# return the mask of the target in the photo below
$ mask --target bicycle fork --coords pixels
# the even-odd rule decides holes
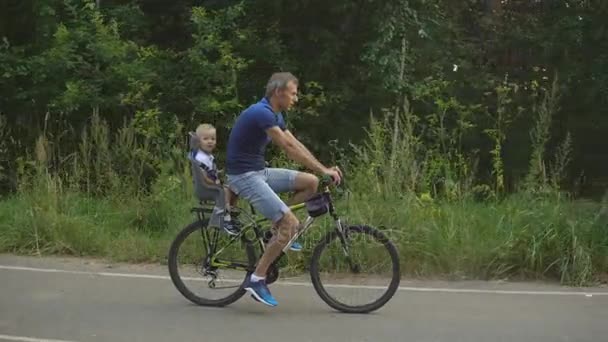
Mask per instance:
[[[348,232],[349,231],[345,230],[340,219],[339,218],[335,218],[336,229],[341,245],[343,252],[348,261],[349,267],[353,273],[360,273],[360,267],[358,264],[354,264],[350,252],[349,245],[348,240],[349,242]]]

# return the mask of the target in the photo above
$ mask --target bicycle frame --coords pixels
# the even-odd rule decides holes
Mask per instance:
[[[340,218],[336,213],[328,186],[331,182],[324,180],[322,184],[324,191],[318,192],[303,203],[288,207],[294,213],[305,209],[307,216],[293,233],[295,235],[280,252],[276,259],[272,261],[266,271],[266,284],[271,284],[281,279],[282,268],[287,268],[288,260],[281,261],[290,245],[297,239],[305,234],[315,222],[316,218],[329,213],[336,225],[333,229],[318,231],[324,236],[312,247],[308,270],[313,287],[323,301],[336,310],[349,313],[367,313],[378,309],[388,302],[397,291],[400,279],[400,266],[397,248],[380,229],[367,225],[353,225],[349,223],[342,223]],[[246,292],[243,286],[258,266],[260,256],[255,244],[259,243],[261,252],[264,253],[269,239],[274,239],[268,219],[257,216],[253,207],[251,212],[243,210],[232,215],[242,229],[234,236],[224,232],[221,217],[219,227],[209,227],[207,214],[214,214],[215,206],[209,208],[205,202],[201,202],[201,206],[191,209],[197,216],[198,220],[189,224],[179,232],[171,245],[168,256],[168,265],[171,279],[180,293],[195,304],[206,306],[224,306],[234,302],[243,296]],[[384,275],[388,272],[378,269],[372,259],[373,273],[362,272],[358,254],[351,255],[350,250],[356,251],[360,244],[350,244],[351,238],[359,236],[380,243],[389,255],[391,276],[388,290],[373,302],[365,302],[361,304],[346,303],[334,297],[326,291],[326,282],[335,278],[322,279],[327,272],[331,274],[332,270],[324,270],[326,266],[337,266],[338,276],[349,271],[345,266],[349,265],[351,274],[362,274],[365,279],[378,274],[381,279],[389,279]],[[192,265],[200,275],[211,278],[207,283],[208,287],[214,289],[225,289],[232,288],[234,292],[218,299],[198,295],[189,288],[179,270],[180,257],[179,253],[187,238],[200,232],[206,251],[201,251],[201,247],[188,245],[184,262]],[[222,280],[223,269],[241,270],[246,272],[245,280],[241,283],[229,273],[227,286],[216,286],[216,280]],[[340,252],[340,248],[346,256],[347,262],[333,260]],[[329,263],[320,259],[328,249],[330,258]],[[305,271],[298,267],[292,272],[297,276],[297,272]],[[362,259],[369,254],[361,253]],[[334,242],[342,245],[334,246]],[[231,245],[237,241],[238,245]]]
[[[231,237],[230,241],[219,250],[211,252],[210,263],[210,267],[223,267],[248,271],[252,271],[248,265],[232,263],[225,263],[217,259],[218,255],[233,243],[238,240],[242,240],[246,243],[253,243],[253,240],[248,240],[245,235],[247,231],[253,229],[255,237],[259,244],[261,250],[265,251],[266,247],[264,242],[264,238],[260,228],[262,223],[267,223],[269,220],[263,217],[254,220],[251,215],[242,212],[241,214],[245,214],[251,223],[244,226],[238,235]],[[305,233],[313,224],[316,218],[312,217],[309,214],[296,233],[283,249],[283,253],[287,252],[292,243]],[[329,196],[329,208],[328,212],[332,217],[336,225],[336,229],[340,232],[340,237],[343,243],[343,229],[340,218],[336,213],[331,196]],[[306,208],[305,202],[288,207],[294,213]],[[330,194],[329,186],[325,186],[323,193]],[[347,249],[343,251],[347,254]],[[217,241],[217,235],[215,240]]]

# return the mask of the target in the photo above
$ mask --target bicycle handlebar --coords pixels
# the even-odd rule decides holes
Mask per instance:
[[[320,177],[319,176],[320,181],[320,185],[323,187],[326,187],[332,185],[334,182],[332,177],[328,175],[324,175]]]

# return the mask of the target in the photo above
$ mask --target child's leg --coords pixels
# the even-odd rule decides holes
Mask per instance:
[[[232,202],[232,193],[228,187],[224,185],[223,190],[224,188],[224,192],[226,207],[226,212],[229,216],[229,213],[232,207],[233,207]]]
[[[235,208],[238,201],[238,195],[235,194],[228,186],[224,186],[224,188],[226,195],[226,203],[228,203],[229,208]]]
[[[230,213],[230,209],[231,207],[229,202],[230,196],[230,191],[224,187],[219,187],[219,193],[216,199],[216,203],[220,202],[223,203],[224,218],[223,219],[223,227],[225,231],[232,235],[236,235],[240,232],[238,228],[232,221]]]
[[[227,204],[225,198],[226,197],[225,192],[223,187],[219,186],[217,188],[216,186],[217,192],[215,195],[215,206],[225,212],[226,212]]]

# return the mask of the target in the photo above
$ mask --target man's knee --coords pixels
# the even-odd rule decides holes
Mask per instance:
[[[286,244],[295,236],[297,232],[297,228],[299,225],[299,221],[295,215],[291,212],[287,212],[277,223],[278,233],[278,242],[282,244],[282,245]]]
[[[315,192],[318,188],[318,184],[319,184],[318,178],[314,175],[309,173],[308,173],[303,172],[299,173],[296,179],[296,184],[297,190],[303,190],[311,192]]]

